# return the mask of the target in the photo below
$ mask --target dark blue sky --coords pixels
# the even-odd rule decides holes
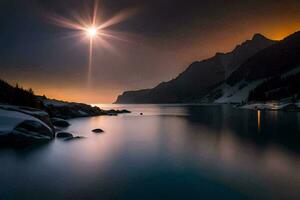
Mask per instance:
[[[108,28],[111,30],[121,32],[129,42],[119,41],[108,39],[107,42],[112,45],[113,50],[109,51],[99,45],[95,49],[92,88],[89,92],[85,87],[88,56],[88,44],[75,38],[66,38],[72,31],[54,25],[48,16],[55,14],[70,18],[71,13],[85,14],[93,4],[93,0],[0,0],[0,78],[7,80],[12,83],[18,82],[26,87],[32,87],[38,93],[46,94],[51,97],[88,102],[111,102],[123,90],[151,87],[160,82],[174,77],[183,70],[193,61],[209,57],[219,51],[229,51],[237,44],[252,37],[253,34],[259,32],[273,39],[279,39],[295,31],[300,29],[300,2],[293,0],[279,0],[275,2],[270,0],[257,1],[217,0],[205,1],[193,0],[100,0],[100,18],[104,21],[116,14],[127,9],[134,9],[139,11],[127,20]]]

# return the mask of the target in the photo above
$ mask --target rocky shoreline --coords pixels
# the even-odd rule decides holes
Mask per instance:
[[[104,115],[109,116],[115,116],[119,114],[130,113],[128,110],[104,110],[98,107],[80,103],[73,103],[55,100],[51,100],[46,98],[39,98],[41,109],[37,109],[29,107],[8,105],[6,104],[0,104],[0,145],[24,145],[47,142],[55,138],[57,134],[70,125],[66,120],[74,118],[100,116]],[[68,140],[78,139],[84,137],[75,137],[70,133],[69,136],[64,139],[70,141]]]
[[[57,117],[55,118],[69,119],[83,117],[88,117],[106,115],[112,115],[114,116],[120,114],[130,113],[130,111],[126,110],[104,110],[96,106],[92,106],[87,104],[80,103],[68,102],[51,99],[44,98],[42,97],[38,97],[38,101],[41,106],[42,110],[45,110],[49,115],[52,118]]]
[[[254,102],[242,105],[237,105],[238,108],[244,109],[261,110],[274,111],[278,111],[295,112],[300,112],[300,102],[293,103],[291,102],[280,102],[274,101],[272,102]]]

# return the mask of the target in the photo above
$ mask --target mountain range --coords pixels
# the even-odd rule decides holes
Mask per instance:
[[[175,78],[169,81],[161,83],[154,88],[135,91],[126,91],[118,97],[115,103],[194,103],[203,102],[226,103],[241,103],[247,101],[250,93],[266,81],[277,76],[285,76],[285,79],[289,75],[297,74],[300,63],[300,32],[296,32],[280,41],[271,40],[260,34],[255,34],[252,38],[239,45],[230,52],[226,53],[216,53],[216,55],[206,60],[194,62],[184,71]],[[277,84],[274,89],[271,85],[268,89],[273,90],[282,86]],[[292,90],[296,93],[290,95],[296,95],[300,92]]]

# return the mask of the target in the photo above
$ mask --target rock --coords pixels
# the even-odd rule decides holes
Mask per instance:
[[[112,110],[105,111],[106,115],[113,116],[117,116],[119,114],[132,113],[129,111],[124,109],[122,110],[118,110],[110,109]]]
[[[62,131],[62,129],[55,127],[54,130],[56,133]]]
[[[117,111],[121,114],[126,113],[131,113],[131,112],[125,109],[121,110],[119,110]]]
[[[73,134],[66,132],[58,132],[56,135],[57,138],[73,138]]]
[[[47,112],[33,108],[29,107],[20,106],[6,105],[0,104],[0,109],[4,109],[6,110],[19,112],[24,114],[32,116],[40,120],[46,124],[49,127],[53,130],[54,130],[54,128],[52,124],[49,116]]]
[[[54,133],[52,129],[46,124],[40,120],[30,115],[21,112],[9,110],[0,109],[0,143],[19,144],[25,144],[41,142],[49,141],[54,138]]]
[[[80,139],[84,139],[86,137],[81,136],[78,136],[74,137],[67,138],[63,141],[71,141]]]
[[[11,139],[19,143],[29,143],[50,141],[54,136],[54,134],[51,129],[36,121],[26,120],[14,128],[11,135],[12,136]]]
[[[65,128],[70,126],[69,122],[66,121],[66,120],[58,118],[51,118],[52,123],[54,126],[61,127]]]
[[[65,119],[69,119],[81,117],[99,116],[104,115],[115,115],[125,113],[130,113],[130,111],[126,110],[103,110],[97,106],[93,106],[81,103],[69,102],[61,101],[53,99],[48,99],[44,97],[37,97],[40,102],[43,106],[43,109],[52,117],[60,118]]]
[[[108,116],[117,116],[119,114],[115,113],[107,113]]]
[[[100,128],[92,130],[92,132],[97,133],[101,133],[105,132],[101,129]]]
[[[44,107],[44,109],[51,115],[49,116],[67,119],[82,117],[95,116],[104,115],[107,113],[98,107],[80,103],[68,102],[60,101],[52,99],[42,98],[44,97],[39,97],[39,99]]]

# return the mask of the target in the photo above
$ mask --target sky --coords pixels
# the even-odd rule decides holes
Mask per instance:
[[[159,83],[174,78],[192,62],[213,56],[217,52],[229,52],[238,44],[252,37],[256,33],[260,33],[271,39],[279,40],[292,33],[300,30],[300,0],[254,0],[250,1],[222,0],[99,0],[99,11],[97,17],[100,24],[116,16],[123,16],[124,20],[104,29],[114,34],[115,37],[103,37],[101,42],[95,42],[93,49],[93,62],[90,85],[87,84],[87,77],[89,58],[89,40],[81,35],[80,37],[72,37],[82,32],[60,26],[52,19],[58,16],[74,20],[74,16],[80,16],[85,17],[92,13],[94,0],[0,0],[0,78],[13,84],[18,83],[26,88],[32,88],[36,94],[45,95],[50,98],[89,103],[112,103],[124,90],[133,90],[153,87]]]

